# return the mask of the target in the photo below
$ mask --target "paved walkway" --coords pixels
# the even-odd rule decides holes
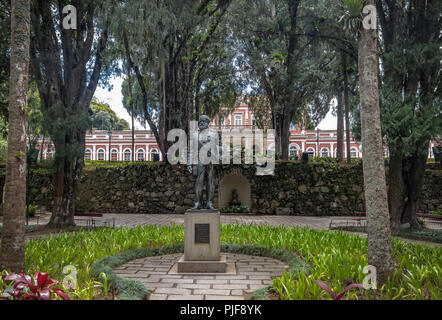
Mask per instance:
[[[319,230],[328,229],[330,224],[331,220],[342,220],[354,218],[355,217],[318,217],[296,216],[280,216],[270,215],[266,216],[256,215],[221,215],[221,224],[228,224],[255,225],[265,225],[274,226],[293,227],[297,226],[304,227],[308,227]],[[134,227],[142,225],[149,225],[170,226],[171,224],[184,225],[184,215],[170,214],[161,214],[157,215],[147,214],[103,214],[103,217],[96,217],[92,218],[96,226],[101,226],[105,223],[112,225],[114,222],[116,227]],[[50,213],[41,215],[39,219],[30,219],[30,225],[43,225],[49,223]],[[90,224],[91,220],[86,217],[75,217],[76,225],[83,226]]]
[[[336,220],[336,217],[315,217],[293,216],[274,216],[246,215],[221,215],[221,224],[262,225],[291,227],[300,226],[313,228],[319,230],[328,229],[332,219]],[[102,218],[96,218],[97,225],[98,223],[115,219],[115,227],[133,227],[141,225],[153,225],[168,226],[172,224],[180,225],[184,224],[184,215],[175,215],[171,214],[157,215],[129,214],[104,214]],[[341,217],[338,219],[346,219],[346,217]]]
[[[181,258],[182,254],[177,254],[146,258],[132,261],[114,270],[114,274],[121,277],[135,279],[145,284],[148,289],[153,291],[149,298],[151,300],[244,300],[246,294],[250,294],[254,291],[268,286],[272,284],[272,277],[280,277],[284,270],[288,268],[286,264],[274,259],[263,257],[258,257],[239,254],[233,254],[227,253],[227,262],[236,264],[236,275],[187,275],[169,274],[174,264]]]

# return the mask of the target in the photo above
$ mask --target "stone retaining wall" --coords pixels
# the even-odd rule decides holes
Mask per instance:
[[[334,164],[313,164],[303,165],[298,162],[284,162],[276,164],[275,176],[255,176],[255,166],[217,166],[218,181],[230,174],[241,175],[250,182],[251,212],[258,214],[297,215],[329,216],[334,215],[351,215],[359,211],[365,211],[363,187],[362,165],[358,163],[350,166]],[[170,166],[163,163],[147,163],[105,168],[86,168],[81,178],[77,195],[77,209],[81,212],[128,213],[140,213],[153,214],[176,213],[181,214],[193,206],[195,197],[194,188],[195,179],[188,171],[186,166]],[[442,209],[442,170],[427,170],[419,212],[428,212]],[[52,203],[53,190],[50,171],[38,170],[32,173],[31,196],[31,203],[50,208]],[[4,185],[4,173],[0,178],[0,186]],[[218,203],[218,197],[215,197],[215,207]]]

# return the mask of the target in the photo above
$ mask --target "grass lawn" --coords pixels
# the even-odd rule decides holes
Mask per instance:
[[[341,292],[349,283],[362,283],[365,276],[363,269],[367,264],[367,240],[358,236],[342,232],[318,231],[307,228],[291,228],[256,226],[222,225],[221,230],[221,242],[232,244],[251,244],[288,250],[296,253],[309,264],[308,272],[295,274],[285,273],[281,279],[274,279],[273,290],[282,299],[330,299],[329,295],[315,284],[313,280],[321,280],[327,283],[334,292]],[[163,227],[151,226],[142,226],[134,228],[97,228],[96,230],[52,235],[46,238],[29,240],[26,244],[26,268],[29,275],[39,271],[49,273],[50,277],[62,281],[67,276],[63,272],[64,267],[71,265],[76,267],[78,283],[77,288],[70,296],[75,299],[96,299],[103,295],[103,287],[107,286],[104,278],[94,280],[91,276],[91,265],[102,258],[127,251],[145,247],[161,247],[166,245],[182,243],[184,239],[184,226]],[[396,269],[392,279],[387,284],[375,291],[367,291],[360,289],[354,289],[345,295],[345,299],[441,299],[441,276],[442,248],[435,246],[407,243],[397,239],[393,239]],[[6,284],[0,283],[0,292]]]

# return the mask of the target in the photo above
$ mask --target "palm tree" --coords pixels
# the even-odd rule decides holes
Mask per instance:
[[[378,284],[385,283],[394,270],[392,244],[390,227],[385,168],[383,153],[379,98],[378,68],[379,60],[377,48],[377,32],[373,22],[369,27],[360,24],[359,33],[359,72],[362,132],[364,182],[368,225],[368,263],[376,267]],[[375,0],[368,0],[364,12],[370,7],[375,12]]]
[[[25,223],[26,195],[26,112],[28,85],[30,33],[30,0],[11,0],[11,38],[10,83],[9,119],[8,152],[6,170],[6,177],[4,195],[3,218],[3,226],[0,256],[1,269],[17,272],[23,272],[25,266],[24,245]]]

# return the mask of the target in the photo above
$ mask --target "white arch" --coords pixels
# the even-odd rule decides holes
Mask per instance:
[[[289,145],[289,156],[295,156],[299,157],[299,153],[301,149],[299,145],[297,143],[293,143]]]
[[[351,158],[359,158],[357,157],[359,157],[358,150],[356,147],[351,147],[350,152]],[[353,152],[355,155],[354,157],[352,155]]]
[[[139,161],[146,161],[145,152],[146,151],[142,148],[138,148],[136,152],[136,160]],[[139,155],[141,151],[143,155],[143,159],[141,160],[139,159]]]
[[[161,155],[159,151],[155,148],[154,148],[150,150],[150,161],[154,161],[154,154],[158,154],[159,155],[159,159],[161,162]]]
[[[323,157],[324,157],[323,154],[325,151],[327,152],[327,156],[325,157],[330,157],[330,149],[326,147],[324,147],[321,149],[320,156]]]
[[[111,151],[111,160],[114,161],[119,161],[119,154],[118,149],[114,148],[112,148]],[[115,153],[116,155],[116,160],[112,160],[112,157]]]
[[[90,155],[90,159],[88,160],[94,160],[92,159],[93,157],[93,153],[91,149],[89,148],[88,147],[85,151],[84,156],[85,160],[87,160],[86,158],[86,154],[89,153]]]
[[[131,161],[132,159],[132,150],[128,148],[127,148],[123,150],[123,161]],[[129,157],[126,156],[129,155]]]
[[[315,154],[315,151],[313,147],[310,147],[306,149],[306,153],[308,153],[312,155],[314,158]]]
[[[101,161],[106,160],[106,151],[102,148],[101,148],[97,150],[97,160]],[[103,156],[103,159],[100,159],[100,154],[104,155]]]

